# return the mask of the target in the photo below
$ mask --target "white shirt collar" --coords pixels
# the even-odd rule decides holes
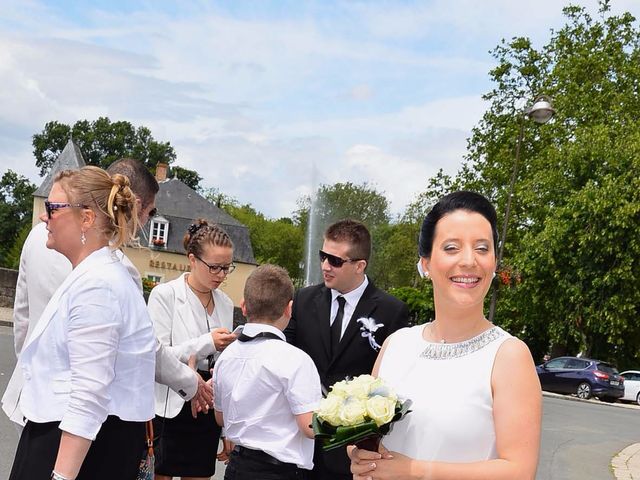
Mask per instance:
[[[351,291],[347,293],[343,294],[338,291],[331,288],[332,302],[334,302],[338,296],[343,296],[348,304],[355,307],[359,301],[364,291],[367,287],[369,283],[368,281],[368,277],[365,275],[362,283],[358,287]]]
[[[275,333],[281,339],[286,341],[286,337],[282,331],[272,325],[263,323],[253,323],[249,322],[244,325],[243,334],[253,338],[257,334],[263,332],[268,332]]]

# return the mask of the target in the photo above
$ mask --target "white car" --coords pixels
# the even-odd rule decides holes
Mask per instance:
[[[620,373],[620,375],[624,377],[624,385],[625,391],[624,396],[620,398],[620,400],[636,402],[640,406],[640,371],[631,370]]]

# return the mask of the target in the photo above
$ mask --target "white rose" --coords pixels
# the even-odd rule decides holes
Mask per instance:
[[[341,425],[345,426],[356,425],[364,422],[366,413],[367,413],[365,401],[362,400],[355,397],[349,397],[343,405],[339,415]]]
[[[350,395],[349,386],[347,381],[346,380],[342,380],[342,381],[337,382],[331,387],[331,391],[329,395],[330,395],[334,394],[343,397],[341,398],[345,398]]]
[[[361,375],[348,382],[348,391],[350,395],[355,397],[366,401],[369,396],[372,386],[377,384],[378,380],[370,375]]]
[[[331,394],[325,398],[321,399],[317,413],[320,418],[334,426],[341,426],[340,413],[344,402],[343,398],[337,395],[331,395]]]
[[[389,423],[392,419],[395,412],[396,400],[381,396],[375,395],[367,400],[366,405],[367,415],[379,426]]]

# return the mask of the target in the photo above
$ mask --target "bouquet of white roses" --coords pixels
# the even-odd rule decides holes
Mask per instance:
[[[370,375],[362,375],[350,380],[344,380],[334,384],[326,398],[322,399],[318,409],[313,416],[313,426],[315,437],[322,440],[324,450],[329,450],[351,444],[355,444],[370,450],[377,450],[377,446],[381,437],[389,432],[392,423],[400,419],[408,412],[411,404],[411,400],[400,401],[395,393],[380,378],[375,378]]]

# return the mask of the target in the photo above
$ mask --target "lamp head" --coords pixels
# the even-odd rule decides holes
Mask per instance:
[[[526,116],[532,119],[537,123],[542,124],[546,123],[552,118],[555,113],[555,110],[552,105],[551,99],[547,96],[541,95],[535,99],[533,104],[530,108],[525,111]]]

